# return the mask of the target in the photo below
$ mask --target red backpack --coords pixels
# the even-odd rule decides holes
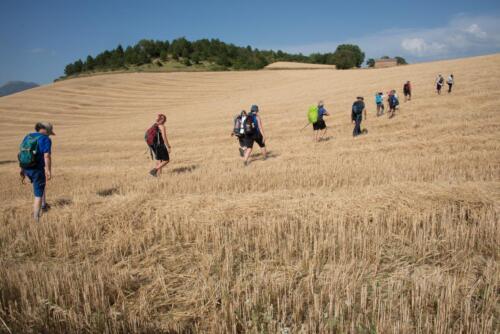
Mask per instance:
[[[148,146],[152,146],[158,144],[160,141],[160,131],[158,126],[156,123],[148,129],[145,134],[145,140]]]

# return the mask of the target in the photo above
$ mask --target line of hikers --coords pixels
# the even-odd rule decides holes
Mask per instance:
[[[323,101],[319,101],[317,105],[309,108],[307,115],[309,123],[306,126],[312,123],[313,131],[313,141],[318,142],[324,139],[326,134],[327,128],[324,116],[328,116],[330,115],[324,107]],[[367,129],[361,129],[361,124],[363,117],[367,119],[366,109],[363,97],[358,96],[352,106],[351,115],[351,120],[354,125],[353,133],[353,137],[368,133]],[[391,90],[387,92],[388,114],[389,118],[394,117],[397,108],[399,104],[399,99],[395,90]],[[384,101],[384,94],[380,92],[375,93],[376,115],[378,117],[383,115],[385,110]],[[406,102],[411,100],[411,84],[408,80],[403,86],[405,101]]]
[[[444,77],[440,74],[439,74],[435,81],[436,85],[436,91],[439,96],[441,93],[442,88],[444,85],[444,81],[445,83]],[[448,93],[449,95],[452,91],[452,88],[454,84],[454,75],[452,74],[450,74],[446,81],[446,82],[448,86]]]
[[[21,144],[18,156],[21,180],[24,185],[26,176],[33,185],[34,200],[33,209],[34,218],[37,223],[42,214],[50,209],[50,205],[46,201],[46,182],[52,178],[51,166],[51,153],[52,143],[50,136],[55,135],[52,123],[38,122],[35,126],[35,132],[26,135]],[[230,135],[238,137],[239,147],[239,152],[245,166],[248,166],[254,143],[258,144],[261,149],[263,160],[267,159],[266,140],[263,123],[259,113],[258,105],[252,105],[249,114],[244,110],[234,118],[233,129]],[[167,118],[164,114],[159,114],[155,122],[145,133],[145,140],[149,148],[152,159],[156,160],[156,166],[148,172],[153,177],[160,176],[163,168],[169,163],[172,148],[167,137],[165,125]],[[317,105],[310,108],[307,115],[309,121],[307,125],[312,124],[313,130],[313,141],[318,142],[324,139],[327,131],[327,127],[324,117],[330,115],[325,108],[323,101],[319,101]],[[367,118],[366,108],[363,97],[359,96],[353,104],[351,112],[351,120],[354,125],[353,138],[368,132],[366,129],[361,129],[362,120]],[[399,100],[395,89],[387,93],[388,111],[389,119],[394,116]],[[384,94],[380,92],[375,94],[375,101],[377,108],[376,116],[384,115]],[[411,100],[412,90],[410,81],[406,81],[403,87],[405,102]],[[437,90],[439,95],[444,82],[443,78],[440,74],[436,80]],[[448,92],[450,94],[455,80],[452,73],[447,81],[449,87]]]

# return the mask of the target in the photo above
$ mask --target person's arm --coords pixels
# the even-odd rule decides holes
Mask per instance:
[[[44,153],[45,171],[46,176],[47,180],[50,180],[51,178],[51,153]]]
[[[25,179],[26,177],[22,168],[20,168],[20,170],[19,174],[21,179],[21,183],[23,184],[25,183]]]
[[[265,141],[266,135],[265,137],[264,131],[261,120],[260,116],[257,116],[257,120],[260,132],[263,138],[263,141]]]
[[[367,114],[365,106],[363,109],[364,117],[365,121],[367,118]]]
[[[159,125],[159,127],[163,140],[166,145],[168,149],[171,149],[171,147],[168,141],[167,135],[166,134],[166,130],[164,125]]]

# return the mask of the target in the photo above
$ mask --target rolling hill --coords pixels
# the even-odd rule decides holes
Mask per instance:
[[[9,95],[29,89],[34,88],[39,86],[38,84],[30,82],[18,81],[10,81],[1,86],[0,87],[0,97]]]
[[[15,332],[161,332],[178,333],[305,332],[492,333],[498,330],[500,164],[499,101],[500,54],[383,69],[335,71],[321,70],[171,73],[126,73],[65,80],[0,99],[0,320],[0,328]],[[31,221],[31,187],[20,184],[15,160],[20,139],[40,120],[49,120],[55,125],[53,178],[48,185],[48,200],[53,207],[38,226]],[[233,115],[258,103],[268,138],[269,158],[263,162],[256,147],[252,163],[246,168],[239,159],[237,142],[230,136]],[[167,114],[167,130],[172,146],[171,161],[160,180],[148,176],[150,162],[143,135],[159,113]],[[393,119],[375,116],[374,93],[395,88],[400,93],[405,80],[412,80],[413,101],[403,103]],[[311,129],[305,127],[307,108],[321,99],[332,116],[327,118],[328,140],[313,144]],[[351,104],[359,94],[367,100],[368,118],[363,123],[369,135],[352,139]],[[456,86],[452,94],[436,95],[433,82],[438,73],[455,75]]]

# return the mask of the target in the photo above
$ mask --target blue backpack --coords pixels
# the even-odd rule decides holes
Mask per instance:
[[[18,154],[18,158],[19,164],[21,168],[33,168],[37,163],[38,141],[38,137],[30,135],[28,135],[23,141],[20,146],[20,150]]]
[[[364,104],[362,102],[358,101],[354,102],[354,103],[352,107],[352,111],[354,115],[361,115],[364,108]]]
[[[395,106],[399,105],[399,102],[395,95],[391,95],[391,105]]]

